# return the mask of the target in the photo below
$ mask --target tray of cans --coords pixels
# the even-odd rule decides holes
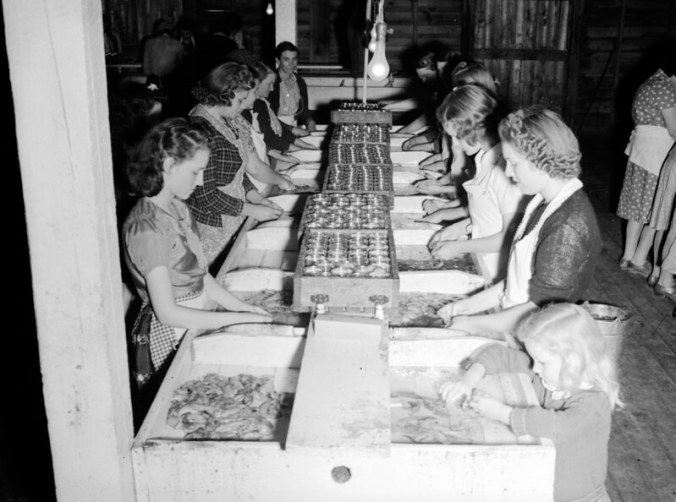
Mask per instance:
[[[294,307],[312,307],[316,302],[316,295],[329,296],[325,306],[332,308],[366,308],[373,307],[375,302],[379,302],[386,308],[396,307],[398,302],[399,278],[392,229],[374,230],[343,230],[307,229],[303,237],[294,278]]]
[[[373,193],[321,193],[307,197],[303,214],[300,222],[299,233],[303,232],[306,228],[318,229],[359,230],[387,229],[391,227],[390,216],[390,196]]]
[[[393,196],[394,192],[392,168],[391,164],[358,164],[354,165],[346,164],[330,164],[324,177],[322,192],[329,194],[370,193],[381,195],[388,197],[391,208],[394,200]]]
[[[392,162],[390,155],[389,145],[383,144],[359,143],[339,143],[331,142],[328,151],[328,160],[329,164],[391,164]]]
[[[377,103],[349,102],[343,102],[336,110],[332,110],[331,115],[331,122],[334,124],[353,123],[351,124],[372,123],[386,124],[392,126],[392,114],[389,110],[384,110],[381,104]]]
[[[365,143],[389,145],[390,141],[389,129],[388,125],[375,123],[355,124],[335,124],[331,138],[331,143]]]

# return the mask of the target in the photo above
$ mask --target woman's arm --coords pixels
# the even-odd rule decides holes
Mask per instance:
[[[451,319],[449,327],[471,333],[492,332],[497,332],[506,333],[515,331],[518,325],[525,317],[539,308],[537,305],[531,302],[527,302],[500,311],[495,313],[479,315],[462,315],[456,316]]]
[[[500,296],[504,289],[504,281],[500,281],[492,286],[481,291],[468,298],[463,299],[447,304],[438,311],[437,315],[443,319],[446,324],[450,324],[455,316],[462,315],[463,317],[485,311],[500,305]]]
[[[397,134],[413,134],[419,132],[428,125],[427,122],[427,116],[423,113],[407,125],[397,131]]]
[[[211,274],[207,274],[204,278],[204,291],[208,297],[229,311],[238,312],[251,312],[263,315],[267,315],[267,312],[262,308],[248,304],[240,300],[218,283]]]
[[[267,314],[254,313],[250,311],[245,313],[231,312],[212,312],[183,306],[176,304],[168,270],[164,265],[153,269],[145,276],[146,284],[152,307],[156,316],[161,323],[173,327],[189,329],[213,329],[232,324],[243,322],[272,322],[272,317]]]
[[[295,186],[291,180],[281,174],[274,171],[269,165],[262,162],[255,151],[251,151],[249,154],[246,169],[247,173],[263,183],[278,185],[283,190],[292,190]]]
[[[453,240],[449,242],[442,242],[440,238],[438,244],[434,249],[433,253],[436,258],[449,259],[464,253],[481,253],[500,252],[511,243],[513,234],[513,222],[517,213],[511,213],[503,216],[503,230],[494,234],[488,236],[463,240]]]

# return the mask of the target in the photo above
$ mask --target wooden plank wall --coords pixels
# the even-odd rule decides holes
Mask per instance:
[[[572,4],[569,0],[475,0],[470,3],[469,20],[471,54],[475,59],[483,61],[499,82],[499,93],[514,109],[534,104],[542,104],[559,112],[563,112],[566,93],[567,50],[569,46],[569,18]]]
[[[443,46],[448,50],[459,51],[461,46],[461,27],[462,0],[446,0],[441,2],[434,0],[386,0],[385,5],[385,21],[393,32],[388,35],[386,49],[392,72],[396,74],[410,70],[415,61],[416,49],[434,44]],[[341,63],[348,67],[350,58],[357,59],[360,65],[363,54],[360,49],[353,56],[349,48],[343,47],[345,37],[344,33],[350,23],[355,27],[365,16],[365,0],[360,0],[297,0],[298,42],[302,62],[317,63]]]
[[[676,2],[672,0],[589,0],[584,2],[580,30],[580,61],[575,126],[579,133],[590,135],[603,135],[613,130],[622,130],[623,135],[631,126],[629,112],[633,95],[640,82],[652,73],[663,49],[656,48],[671,31],[672,37],[676,32]]]

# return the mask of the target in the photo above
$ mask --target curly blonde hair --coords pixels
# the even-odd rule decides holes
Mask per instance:
[[[551,178],[568,179],[578,177],[581,171],[581,154],[577,138],[557,113],[541,106],[532,106],[512,113],[502,120],[499,126],[499,134],[502,141],[508,143],[518,150],[539,169],[548,174]]]

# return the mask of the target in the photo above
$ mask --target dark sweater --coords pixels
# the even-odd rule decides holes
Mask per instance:
[[[309,105],[307,85],[304,79],[297,74],[294,74],[298,85],[300,96],[299,110],[296,112],[295,117],[300,124],[306,124],[308,120],[312,119],[312,115],[309,109]],[[280,97],[280,87],[281,79],[278,72],[273,88],[268,97],[269,102],[273,111],[278,114],[279,113]]]
[[[564,301],[575,302],[583,299],[583,295],[592,278],[602,245],[600,231],[594,210],[586,194],[581,188],[571,196],[547,219],[540,231],[537,247],[532,264],[533,273],[529,283],[529,296],[531,301],[539,306],[552,301]],[[543,204],[533,212],[526,229],[526,235],[535,225],[547,205]]]
[[[488,374],[507,372],[523,373],[530,376],[540,405],[528,408],[513,408],[510,419],[510,426],[517,435],[529,435],[553,440],[556,449],[554,491],[554,500],[558,502],[584,499],[591,493],[603,492],[607,470],[608,448],[612,411],[606,394],[594,388],[576,391],[562,399],[554,400],[551,392],[543,387],[541,378],[531,371],[532,363],[530,356],[524,352],[495,344],[490,344],[471,357],[472,361],[483,365]]]

